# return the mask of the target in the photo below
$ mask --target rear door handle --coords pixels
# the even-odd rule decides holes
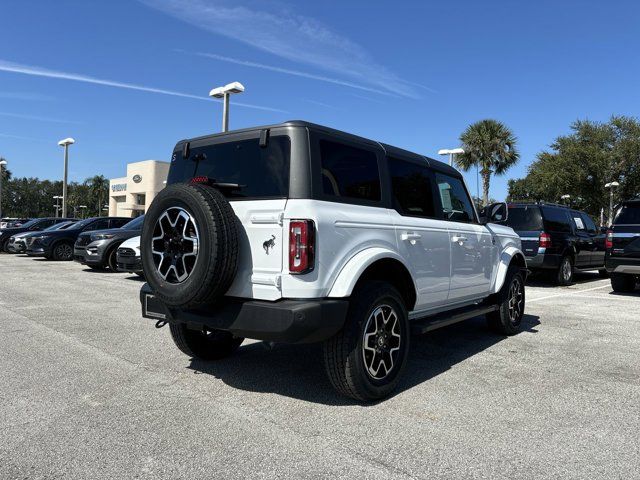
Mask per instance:
[[[401,234],[401,239],[404,241],[415,241],[421,238],[421,235],[413,232],[406,232]]]
[[[461,244],[468,240],[467,237],[460,235],[454,235],[452,238],[452,242]]]

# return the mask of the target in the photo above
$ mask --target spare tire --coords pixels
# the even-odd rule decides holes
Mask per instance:
[[[150,206],[146,214],[141,237],[141,258],[147,282],[161,301],[172,307],[193,308],[206,304],[211,304],[224,295],[230,286],[236,274],[238,257],[238,231],[234,211],[222,193],[208,185],[179,183],[168,186],[159,193]]]

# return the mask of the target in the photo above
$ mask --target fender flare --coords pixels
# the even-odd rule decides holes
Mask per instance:
[[[521,250],[513,246],[509,246],[501,253],[500,258],[500,262],[497,269],[496,278],[494,286],[492,293],[496,293],[500,292],[505,281],[508,269],[512,261],[516,256],[520,256],[522,258],[522,262],[526,265],[526,261],[524,255]]]
[[[387,248],[379,247],[370,247],[355,254],[343,267],[334,281],[329,292],[328,297],[336,298],[341,298],[350,296],[355,286],[360,278],[367,268],[377,261],[384,259],[392,259],[401,263],[410,273],[411,270],[403,258],[395,252]],[[412,275],[411,275],[415,291],[418,292]]]

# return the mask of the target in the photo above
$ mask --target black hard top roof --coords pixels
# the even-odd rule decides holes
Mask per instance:
[[[232,134],[280,128],[295,127],[302,127],[321,132],[326,134],[351,140],[356,142],[370,144],[384,149],[387,154],[410,158],[416,161],[425,161],[429,166],[446,173],[461,177],[460,172],[447,164],[426,156],[363,137],[339,130],[310,122],[299,120],[290,120],[282,123],[241,129],[218,133],[182,140],[178,143],[217,138]]]

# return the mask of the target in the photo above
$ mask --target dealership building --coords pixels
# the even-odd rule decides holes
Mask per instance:
[[[145,213],[147,208],[158,193],[164,188],[168,173],[170,164],[166,162],[151,160],[147,160],[127,164],[127,173],[125,177],[111,179],[109,187],[109,216],[136,217]]]

